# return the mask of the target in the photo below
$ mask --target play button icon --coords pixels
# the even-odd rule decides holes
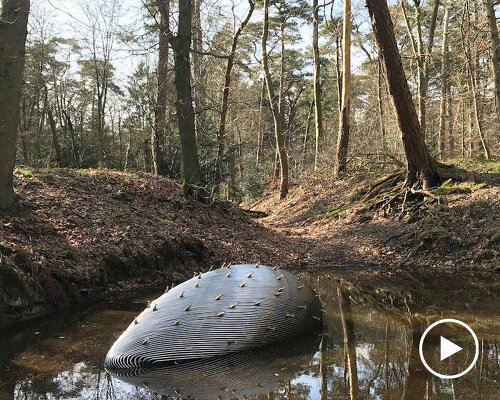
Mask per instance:
[[[462,350],[464,349],[451,341],[442,336],[440,338],[440,361],[442,361],[447,358],[457,353]]]
[[[477,361],[479,354],[479,344],[477,336],[471,328],[463,322],[455,319],[442,319],[428,326],[420,338],[419,349],[420,358],[426,369],[434,375],[442,379],[452,379],[460,377],[468,373],[474,366]]]

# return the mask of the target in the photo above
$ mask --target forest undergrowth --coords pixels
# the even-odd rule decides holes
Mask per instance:
[[[407,188],[404,184],[405,172],[397,170],[384,173],[367,173],[332,182],[326,172],[323,177],[305,182],[293,189],[286,201],[278,202],[275,194],[269,194],[249,205],[253,209],[268,214],[259,220],[267,227],[295,238],[299,237],[306,244],[302,251],[301,263],[310,270],[331,271],[340,279],[395,300],[396,296],[409,302],[416,297],[429,297],[429,292],[439,292],[442,285],[450,284],[457,285],[456,291],[470,292],[470,284],[477,284],[484,291],[499,292],[500,254],[500,163],[465,160],[452,160],[446,164],[440,164],[439,169],[443,180],[440,186],[427,190]]]

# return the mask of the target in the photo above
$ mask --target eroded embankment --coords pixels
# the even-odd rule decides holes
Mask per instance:
[[[280,236],[253,222],[240,210],[220,203],[207,205],[181,196],[179,186],[170,180],[146,174],[134,174],[93,170],[35,170],[19,169],[15,174],[17,199],[14,209],[0,215],[0,313],[2,317],[17,318],[38,313],[41,307],[59,305],[114,292],[121,293],[147,286],[156,286],[179,281],[191,276],[194,271],[206,270],[226,262],[264,262],[274,265],[293,264],[296,253],[279,251]]]

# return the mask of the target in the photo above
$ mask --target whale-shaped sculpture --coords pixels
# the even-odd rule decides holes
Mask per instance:
[[[319,337],[315,334],[308,333],[299,337],[250,350],[228,354],[224,356],[192,361],[192,362],[150,369],[142,368],[121,369],[117,371],[111,371],[112,376],[123,382],[139,387],[145,387],[151,392],[171,398],[198,399],[232,399],[258,395],[271,392],[284,386],[312,363],[319,346]]]
[[[219,269],[200,274],[168,291],[154,301],[136,318],[111,347],[105,359],[106,366],[111,369],[138,367],[155,367],[173,365],[250,349],[290,338],[319,327],[321,323],[321,305],[313,290],[290,272],[256,264],[241,264]]]

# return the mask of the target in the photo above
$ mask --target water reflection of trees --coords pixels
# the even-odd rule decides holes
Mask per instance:
[[[254,400],[342,399],[346,400],[359,399],[409,400],[434,399],[496,399],[500,390],[500,343],[497,339],[488,341],[488,335],[482,335],[480,358],[472,371],[467,375],[455,381],[443,381],[432,376],[424,369],[418,354],[418,345],[422,331],[429,321],[415,315],[407,309],[400,310],[394,307],[387,309],[375,305],[369,300],[334,280],[322,279],[317,285],[325,313],[325,327],[321,344],[311,361],[297,377],[285,382],[276,391],[249,398]],[[154,394],[144,387],[139,388],[116,381],[105,374],[100,363],[101,358],[92,357],[74,365],[73,369],[52,375],[35,374],[18,380],[14,385],[4,386],[0,391],[10,390],[15,400],[66,400],[71,399],[94,400],[166,400],[167,397]],[[460,319],[460,313],[455,316]]]
[[[75,366],[73,370],[58,374],[58,375],[49,379],[45,376],[40,376],[18,382],[14,391],[14,400],[50,400],[54,399],[67,400],[71,399],[92,400],[153,400],[160,399],[160,397],[149,393],[143,388],[137,388],[121,385],[117,388],[113,379],[102,369],[91,368],[82,363]]]
[[[500,371],[499,342],[494,340],[483,340],[484,349],[476,366],[469,374],[455,381],[442,380],[435,377],[426,370],[419,357],[418,348],[420,338],[425,328],[431,321],[424,316],[428,313],[414,314],[409,308],[399,309],[393,306],[385,308],[364,294],[343,286],[337,280],[322,278],[316,283],[325,311],[326,335],[328,345],[322,351],[322,363],[328,366],[321,369],[328,375],[321,377],[321,388],[327,388],[327,393],[321,393],[321,399],[396,399],[400,400],[481,398],[486,399],[493,399],[498,397]],[[494,337],[494,328],[488,333]],[[476,321],[482,317],[475,314]]]
[[[359,387],[357,365],[356,342],[356,337],[352,312],[350,298],[344,294],[341,287],[337,287],[337,291],[339,306],[339,311],[344,337],[344,370],[347,369],[349,386],[349,396],[351,400],[359,400]]]

